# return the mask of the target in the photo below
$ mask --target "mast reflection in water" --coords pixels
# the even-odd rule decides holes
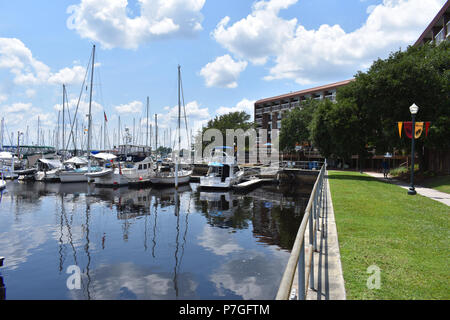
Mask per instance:
[[[1,271],[2,283],[6,284],[1,296],[10,299],[273,299],[275,295],[309,197],[310,185],[295,193],[288,193],[300,188],[284,188],[274,185],[261,187],[242,196],[231,192],[197,192],[197,184],[186,185],[176,189],[111,189],[90,187],[86,184],[57,184],[8,182],[7,189],[3,192],[0,204],[0,256],[5,256],[5,264]],[[78,266],[81,273],[80,289],[69,290],[67,286],[68,266]]]

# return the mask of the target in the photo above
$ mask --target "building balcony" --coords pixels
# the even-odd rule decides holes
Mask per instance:
[[[263,113],[263,109],[261,107],[260,109],[256,109],[255,114],[256,115],[261,115]]]
[[[438,33],[435,38],[435,39],[436,44],[438,44],[443,41],[445,40],[445,31],[443,27]]]
[[[266,113],[271,112],[271,107],[266,107],[266,109],[265,107],[263,112]]]
[[[279,105],[275,106],[272,107],[272,112],[275,112],[281,110],[281,106]]]

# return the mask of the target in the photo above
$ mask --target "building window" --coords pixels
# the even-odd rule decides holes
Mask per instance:
[[[445,28],[441,29],[439,33],[437,34],[435,38],[436,44],[438,44],[444,40],[445,40],[444,29]]]
[[[281,120],[278,120],[277,123],[277,129],[281,129]]]

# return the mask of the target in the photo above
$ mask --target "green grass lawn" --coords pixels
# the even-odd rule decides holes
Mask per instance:
[[[438,176],[431,178],[427,179],[420,183],[422,186],[435,189],[442,192],[449,193],[450,195],[450,175],[446,175],[444,176]]]
[[[348,299],[450,299],[450,207],[438,202],[419,195],[409,196],[405,189],[356,172],[329,171],[329,178],[338,233],[345,286]],[[369,276],[366,269],[373,264],[381,268],[381,289],[368,289],[366,284]]]

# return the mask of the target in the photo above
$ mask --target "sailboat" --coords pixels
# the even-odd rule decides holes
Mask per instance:
[[[192,174],[192,170],[179,169],[179,153],[181,149],[181,127],[180,123],[181,119],[181,68],[182,67],[178,66],[178,148],[177,153],[175,159],[175,167],[168,170],[162,170],[163,166],[158,165],[154,176],[150,178],[152,184],[168,186],[175,186],[177,189],[179,185],[188,183]]]
[[[73,157],[63,162],[65,166],[64,168],[56,172],[56,174],[60,179],[61,183],[74,182],[87,182],[88,180],[87,176],[85,175],[88,171],[88,160],[84,158],[78,157]],[[91,172],[99,172],[102,168],[98,166],[91,167]]]
[[[36,181],[55,182],[56,182],[60,181],[59,176],[58,178],[57,173],[63,166],[59,159],[51,159],[43,158],[38,160],[37,167],[37,171],[34,175]]]
[[[95,186],[110,186],[114,187],[119,186],[127,186],[129,182],[127,178],[122,174],[122,164],[118,161],[114,161],[118,158],[115,155],[107,153],[100,153],[93,155],[93,157],[105,163],[101,171],[86,173],[85,175],[89,178],[94,179]]]

